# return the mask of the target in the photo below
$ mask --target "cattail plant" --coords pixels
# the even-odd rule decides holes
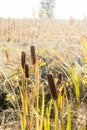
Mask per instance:
[[[54,105],[55,107],[55,130],[57,129],[57,124],[58,122],[59,129],[62,130],[62,121],[60,115],[61,114],[60,107],[58,101],[59,95],[57,93],[56,87],[54,81],[53,76],[50,72],[50,74],[48,74],[48,83],[50,88],[51,94],[53,98],[54,99],[56,104]]]
[[[49,73],[47,77],[48,79],[48,83],[50,88],[51,94],[54,100],[57,100],[58,98],[58,97],[55,84],[54,81],[53,76],[50,72],[50,75]]]
[[[33,46],[31,46],[30,50],[31,48],[31,56],[32,64],[34,65],[36,62],[35,51],[35,47]]]
[[[23,114],[19,114],[22,116],[20,118],[22,123],[21,124],[22,130],[27,130],[25,129],[29,130],[28,129],[30,130],[29,121],[29,116],[28,118],[29,110],[29,102],[30,104],[29,97],[29,91],[28,87],[29,85],[29,81],[28,83],[29,79],[28,80],[29,76],[29,68],[28,64],[25,64],[25,54],[26,53],[22,52],[22,57],[23,55],[22,60],[22,65],[24,66],[21,66],[25,68],[23,68],[22,81],[22,88],[20,88],[20,93],[22,104],[22,106]]]
[[[24,70],[24,67],[26,59],[26,55],[24,51],[22,51],[21,54],[21,65]]]
[[[54,81],[53,75],[50,73],[47,75],[48,81],[48,85],[49,85],[52,97],[54,100],[56,104],[55,106],[54,104],[55,110],[55,114],[56,112],[55,116],[55,129],[56,129],[58,117],[56,115],[58,115],[58,110],[59,112],[58,107],[58,97],[56,87]]]
[[[58,116],[61,122],[62,125],[63,123],[63,117],[64,103],[64,86],[62,73],[60,72],[58,75],[58,80],[56,86],[57,86],[58,94],[58,104],[59,110],[58,108],[59,111]]]
[[[61,94],[62,97],[64,94],[64,87],[63,80],[63,76],[61,72],[58,74],[58,76],[57,87]]]

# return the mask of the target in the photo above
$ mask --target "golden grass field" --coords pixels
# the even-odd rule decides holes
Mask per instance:
[[[0,18],[0,130],[10,130],[14,129],[19,130],[87,130],[87,19],[81,20],[76,20],[72,18],[68,20],[58,20],[30,19],[32,20],[26,19],[13,19],[7,18],[9,19]],[[34,52],[32,54],[32,45],[35,50],[35,55],[33,56],[35,59],[35,63],[32,62],[33,59],[32,56]],[[23,57],[22,54],[25,53],[25,61],[26,62],[22,61]],[[54,91],[57,92],[57,96],[55,97]],[[22,67],[24,63],[24,68]],[[28,67],[26,71],[26,66]]]

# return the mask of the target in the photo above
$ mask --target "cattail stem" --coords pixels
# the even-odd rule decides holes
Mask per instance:
[[[24,75],[22,73],[22,88],[24,91]]]

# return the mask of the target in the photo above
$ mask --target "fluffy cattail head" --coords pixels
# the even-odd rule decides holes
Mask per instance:
[[[33,46],[31,46],[30,50],[31,48],[31,56],[32,64],[34,65],[36,62],[35,51],[35,47]]]
[[[21,54],[21,65],[24,70],[25,61],[26,59],[26,55],[24,51],[22,51]]]
[[[29,78],[29,69],[28,64],[25,64],[25,77],[28,78]]]
[[[47,77],[48,79],[48,83],[50,88],[51,94],[54,100],[57,100],[58,98],[58,97],[55,84],[54,81],[53,76],[50,72],[50,75],[49,73]]]

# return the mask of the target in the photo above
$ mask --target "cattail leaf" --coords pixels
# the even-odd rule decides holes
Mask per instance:
[[[71,130],[71,118],[70,107],[67,99],[67,114],[68,112],[67,119],[67,125],[66,130]]]

